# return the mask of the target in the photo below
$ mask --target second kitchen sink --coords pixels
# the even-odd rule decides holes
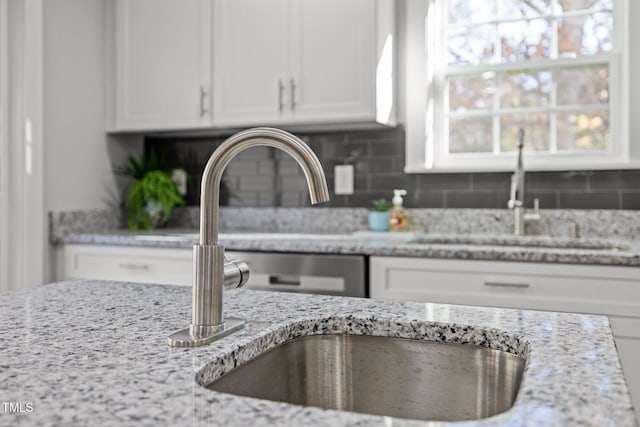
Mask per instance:
[[[547,236],[524,236],[502,235],[472,235],[461,234],[443,235],[433,234],[418,237],[411,240],[407,243],[414,244],[438,244],[461,245],[500,246],[512,247],[510,246],[524,247],[562,249],[617,250],[629,250],[629,245],[623,242],[606,239],[578,239]]]
[[[519,389],[526,359],[510,353],[468,344],[459,344],[376,336],[346,335],[315,335],[298,338],[283,344],[253,359],[216,380],[206,387],[215,391],[300,405],[411,419],[442,421],[468,420],[484,418],[503,412],[512,407]]]

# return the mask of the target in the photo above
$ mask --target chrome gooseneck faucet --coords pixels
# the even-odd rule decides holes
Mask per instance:
[[[508,202],[508,208],[513,210],[514,214],[514,234],[520,236],[525,234],[525,227],[527,223],[540,221],[539,204],[538,198],[534,200],[534,212],[530,213],[526,213],[524,204],[525,198],[525,172],[523,164],[524,129],[520,128],[518,134],[518,158],[516,170],[511,177],[511,184],[510,199]]]
[[[169,345],[176,347],[194,347],[204,345],[223,337],[244,327],[244,320],[223,317],[223,290],[241,287],[248,281],[249,269],[246,263],[236,260],[230,261],[226,259],[223,246],[218,243],[219,192],[223,171],[231,160],[239,153],[250,147],[259,146],[268,146],[280,149],[292,156],[302,168],[307,181],[311,202],[315,204],[329,200],[329,194],[323,169],[318,159],[313,152],[303,141],[291,134],[281,130],[270,128],[253,128],[238,133],[230,137],[219,146],[211,156],[204,170],[201,187],[200,222],[199,244],[194,246],[194,278],[192,298],[192,321],[189,328],[172,334],[168,339]]]
[[[523,161],[522,157],[524,145],[524,129],[520,128],[518,134],[518,157],[516,170],[511,177],[511,182],[510,199],[507,206],[511,209],[518,207],[522,207],[524,204],[525,174],[523,165]]]

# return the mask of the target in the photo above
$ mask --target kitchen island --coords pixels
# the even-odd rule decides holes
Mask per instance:
[[[168,347],[166,337],[189,323],[190,289],[185,287],[135,284],[101,281],[66,281],[0,296],[0,380],[3,402],[19,403],[24,411],[0,412],[0,425],[202,425],[222,426],[327,425],[419,426],[427,423],[293,405],[218,393],[202,387],[226,368],[241,364],[255,355],[297,336],[332,333],[405,336],[448,342],[470,343],[508,351],[527,358],[522,385],[512,410],[467,425],[602,425],[635,426],[636,421],[607,318],[600,316],[421,303],[397,303],[339,297],[237,290],[225,294],[225,314],[246,319],[247,328],[203,348],[179,349]]]

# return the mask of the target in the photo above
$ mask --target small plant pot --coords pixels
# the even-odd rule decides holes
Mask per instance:
[[[383,212],[377,211],[370,211],[368,214],[368,224],[369,230],[374,231],[388,231],[390,228],[389,217],[390,219],[390,213],[387,211]]]
[[[148,200],[145,205],[144,210],[149,219],[149,223],[153,229],[158,228],[165,226],[168,220],[168,215],[163,211],[162,207],[159,203],[154,200]]]

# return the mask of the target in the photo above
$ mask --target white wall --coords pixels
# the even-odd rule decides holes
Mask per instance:
[[[124,163],[129,155],[137,155],[142,149],[141,137],[109,136],[105,134],[106,108],[107,57],[106,52],[106,14],[111,0],[45,0],[44,5],[44,75],[43,128],[44,150],[44,196],[45,214],[50,211],[117,207],[120,203],[122,182],[113,174],[113,167]],[[44,280],[51,281],[57,277],[58,254],[50,243],[45,257]]]
[[[105,13],[108,0],[57,0],[44,2],[44,96],[45,206],[47,211],[56,210],[99,208],[119,203],[120,192],[111,166],[123,163],[131,152],[136,152],[141,149],[140,138],[110,138],[105,133],[106,100],[105,87],[107,68],[105,46]]]
[[[629,0],[630,15],[629,20],[630,29],[629,40],[630,66],[629,74],[630,78],[629,91],[630,103],[629,118],[630,136],[631,158],[640,159],[640,80],[637,79],[640,72],[640,28],[637,24],[640,20],[640,3],[636,0]]]

